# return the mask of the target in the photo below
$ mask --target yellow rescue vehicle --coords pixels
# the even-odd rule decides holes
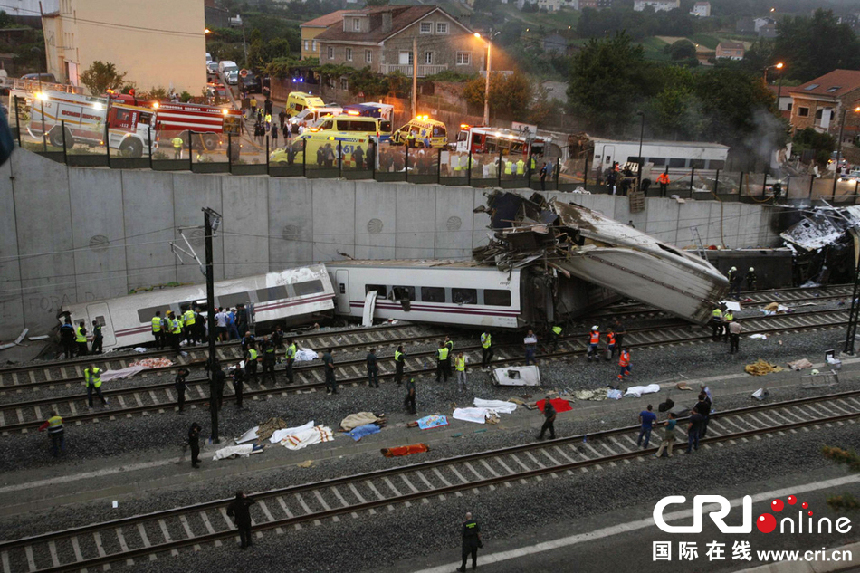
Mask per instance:
[[[431,119],[426,115],[415,117],[402,127],[394,132],[391,137],[391,143],[405,145],[411,147],[420,147],[443,148],[447,145],[447,131],[444,123],[437,120]]]

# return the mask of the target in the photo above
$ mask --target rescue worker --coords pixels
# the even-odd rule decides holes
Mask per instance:
[[[81,319],[79,326],[75,330],[75,341],[77,348],[77,356],[85,356],[88,354],[87,341],[87,330],[85,327],[85,322]]]
[[[456,570],[462,573],[466,571],[466,561],[471,554],[472,562],[472,569],[476,569],[477,550],[483,547],[480,532],[480,526],[472,517],[471,513],[467,511],[462,530],[462,566]]]
[[[51,412],[51,417],[37,429],[40,431],[48,430],[48,436],[50,437],[52,446],[52,453],[54,457],[58,457],[60,451],[65,452],[64,445],[64,436],[63,419],[55,412]]]
[[[660,196],[665,197],[667,193],[667,187],[671,182],[666,171],[665,171],[659,175],[656,180],[660,187]]]
[[[376,352],[375,348],[371,348],[368,353],[366,359],[368,383],[368,387],[379,387],[378,376],[378,366]]]
[[[514,166],[513,162],[508,158],[503,159],[504,163],[504,173],[506,179],[511,179],[513,174]]]
[[[546,191],[546,180],[549,174],[550,169],[547,162],[543,162],[542,166],[540,170],[539,175],[540,187],[541,191]]]
[[[526,165],[521,156],[520,158],[516,163],[516,173],[518,177],[524,177],[525,175],[525,167]]]
[[[445,338],[445,347],[447,348],[448,352],[446,364],[447,373],[448,377],[453,377],[453,372],[452,363],[454,355],[453,348],[454,348],[454,344],[450,337],[446,335]]]
[[[402,385],[402,380],[404,372],[405,360],[405,354],[403,350],[403,346],[399,345],[395,351],[394,357],[396,369],[394,378],[396,383],[398,386]]]
[[[186,379],[189,374],[189,370],[183,367],[178,370],[175,381],[175,386],[177,394],[177,398],[178,414],[184,414],[184,407],[186,399]]]
[[[733,321],[733,314],[731,310],[727,309],[723,314],[722,318],[723,322],[722,324],[723,328],[723,342],[729,342],[729,334],[730,326]]]
[[[245,372],[248,382],[257,382],[257,365],[258,353],[253,342],[248,347],[244,354],[245,364]]]
[[[291,385],[293,382],[293,376],[292,367],[295,360],[297,349],[295,342],[291,339],[288,339],[287,343],[286,356],[286,367],[285,371],[287,380]]]
[[[550,337],[551,337],[550,346],[551,352],[556,352],[558,348],[559,341],[563,330],[561,326],[556,324],[551,328],[551,332]]]
[[[83,370],[83,372],[86,385],[89,408],[92,408],[93,404],[93,395],[93,388],[104,406],[108,405],[108,401],[103,397],[101,390],[101,381],[100,377],[101,369],[93,365]]]
[[[436,383],[441,382],[443,377],[446,383],[448,380],[448,372],[445,366],[447,363],[448,353],[448,349],[441,340],[439,341],[435,356],[436,358]]]
[[[174,315],[172,311],[168,311],[167,317],[168,327],[168,342],[170,347],[178,354],[180,351],[180,340],[182,332],[182,321]]]
[[[182,149],[184,142],[183,138],[177,136],[171,139],[172,144],[175,152],[175,159],[182,159]]]
[[[594,356],[599,359],[598,353],[597,355],[600,336],[598,325],[594,325],[591,329],[589,334],[588,343],[587,357],[590,362]]]
[[[262,365],[263,381],[265,381],[267,376],[271,380],[273,387],[276,383],[275,374],[275,365],[276,361],[275,346],[271,339],[267,340],[264,340],[262,346]]]
[[[454,359],[454,363],[456,379],[458,383],[459,392],[464,393],[466,389],[466,374],[465,370],[466,366],[466,360],[462,351],[460,351]]]
[[[226,511],[227,515],[234,521],[240,536],[242,550],[253,545],[252,534],[252,520],[249,507],[257,501],[248,497],[241,491],[237,491],[235,497],[234,501],[229,504]]]
[[[241,341],[243,352],[245,352],[253,345],[255,341],[255,337],[251,333],[250,331],[246,331]]]
[[[284,340],[285,336],[282,328],[279,324],[271,335],[271,340],[274,347],[276,351],[284,349]]]
[[[202,428],[200,425],[195,422],[190,426],[188,433],[188,441],[191,451],[191,462],[193,468],[198,468],[200,461],[198,458],[200,450],[199,441],[199,435]]]
[[[529,366],[533,362],[537,364],[535,355],[536,353],[538,339],[531,329],[529,329],[525,338],[524,339],[525,352],[526,366]]]
[[[162,320],[160,311],[156,311],[155,316],[151,319],[152,329],[152,333],[157,345],[158,349],[163,349],[165,345],[165,326]]]
[[[623,347],[623,343],[624,337],[627,333],[626,328],[621,321],[620,318],[616,317],[614,323],[614,332],[616,337],[617,345],[617,349],[620,351]]]
[[[196,330],[196,315],[193,309],[189,307],[185,311],[183,316],[184,320],[185,333],[186,345],[192,345],[196,346],[196,338],[195,334]]]
[[[535,174],[536,170],[536,160],[534,155],[531,155],[529,161],[529,170],[528,175],[529,179]]]
[[[65,358],[70,359],[74,356],[75,340],[75,329],[73,326],[70,318],[66,318],[60,329],[60,335],[63,352]]]
[[[92,320],[93,334],[93,339],[90,351],[91,354],[102,354],[103,336],[101,330],[101,326],[99,325],[97,320]]]
[[[746,274],[746,280],[747,290],[752,291],[756,290],[757,277],[753,267],[750,267],[748,272]]]
[[[620,372],[617,378],[622,379],[625,377],[630,375],[630,355],[628,350],[624,349],[620,353],[618,366],[620,367]]]
[[[334,371],[335,365],[331,352],[331,349],[327,349],[324,353],[322,358],[323,360],[325,371],[325,379],[327,386],[327,394],[337,394],[337,384]]]
[[[722,308],[722,304],[712,310],[711,321],[710,319],[712,330],[712,341],[718,341],[723,327]]]
[[[548,430],[551,439],[555,439],[554,424],[557,414],[557,413],[554,407],[551,403],[551,398],[548,394],[544,401],[544,407],[543,414],[545,418],[544,424],[542,425],[538,439],[541,441]]]
[[[490,370],[490,365],[492,361],[493,354],[492,341],[492,334],[488,331],[481,333],[482,356],[482,367]]]
[[[610,328],[606,336],[607,340],[606,357],[606,361],[611,361],[615,353],[617,348],[616,341],[616,336],[614,330]]]
[[[730,290],[731,296],[736,299],[739,299],[741,286],[741,278],[737,268],[733,266],[728,273],[728,279],[730,283]]]
[[[237,408],[242,408],[243,406],[244,383],[245,377],[244,369],[237,365],[233,370],[233,386]]]
[[[405,398],[404,405],[410,415],[416,415],[416,381],[414,377],[410,377],[406,385],[407,394]]]

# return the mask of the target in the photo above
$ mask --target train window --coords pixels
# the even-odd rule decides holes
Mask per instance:
[[[656,167],[660,167],[665,166],[665,159],[663,158],[649,158],[645,161],[651,163]]]
[[[341,294],[345,294],[346,292],[346,287],[345,283],[339,283],[339,293]]]
[[[162,318],[164,318],[168,305],[161,305],[159,306],[138,310],[139,320],[142,323],[151,323],[152,318],[154,318],[156,311],[162,311]]]
[[[243,304],[251,300],[251,292],[237,292],[220,296],[218,298],[218,306],[226,308],[236,307],[239,304]]]
[[[445,289],[437,287],[421,287],[421,300],[425,302],[445,302]]]
[[[297,296],[302,296],[324,292],[324,288],[320,280],[315,280],[299,283],[294,283],[293,286]]]
[[[95,319],[98,325],[102,327],[103,327],[107,324],[106,323],[104,316],[97,316]]]
[[[725,161],[721,160],[713,160],[713,159],[709,161],[709,168],[712,169],[723,169],[725,166]]]
[[[669,158],[669,167],[674,168],[681,168],[686,167],[686,158]]]
[[[477,304],[477,289],[464,289],[452,288],[452,302],[459,304]]]
[[[511,292],[503,290],[483,290],[484,298],[484,305],[510,307],[511,305]]]
[[[368,284],[366,287],[366,294],[372,291],[376,291],[378,294],[378,298],[387,298],[388,288],[386,285],[377,285]]]
[[[697,169],[703,169],[705,166],[705,160],[703,159],[691,159],[690,164],[691,167]]]
[[[413,301],[417,300],[416,297],[416,291],[415,287],[409,286],[394,286],[393,288],[394,300],[400,301],[405,300]]]
[[[276,286],[263,289],[259,289],[255,292],[258,302],[274,301],[289,298],[286,286]]]

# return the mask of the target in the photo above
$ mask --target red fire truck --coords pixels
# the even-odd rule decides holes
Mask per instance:
[[[500,151],[504,155],[542,155],[546,149],[546,141],[541,138],[528,136],[518,131],[479,126],[475,127],[463,124],[460,127],[455,146],[456,151],[493,154],[498,155]]]
[[[226,133],[239,136],[242,119],[242,111],[234,109],[198,104],[175,102],[156,102],[152,105],[156,110],[156,128],[159,133],[159,137],[166,138],[181,137],[187,144],[189,132],[196,136],[193,142],[194,147],[201,145],[208,150],[215,149],[222,145],[226,145]]]

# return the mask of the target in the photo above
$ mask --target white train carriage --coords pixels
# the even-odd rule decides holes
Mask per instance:
[[[434,261],[350,261],[327,263],[327,268],[336,288],[336,314],[360,319],[363,315],[367,292],[376,291],[377,296],[373,318],[386,320],[392,319],[431,323],[455,324],[469,327],[516,328],[521,327],[521,269],[515,269],[509,272],[501,272],[495,267],[483,266],[468,262]]]
[[[334,307],[334,291],[324,264],[316,265],[215,282],[215,306],[229,308],[241,304],[253,310],[255,323],[277,321],[287,324],[296,324],[330,314]],[[102,327],[104,349],[141,345],[152,341],[151,320],[159,309],[165,317],[167,309],[179,313],[191,303],[198,303],[204,316],[206,309],[206,294],[205,283],[137,294],[114,299],[76,304],[67,308],[74,323],[85,320],[89,330],[92,320],[97,320]]]

